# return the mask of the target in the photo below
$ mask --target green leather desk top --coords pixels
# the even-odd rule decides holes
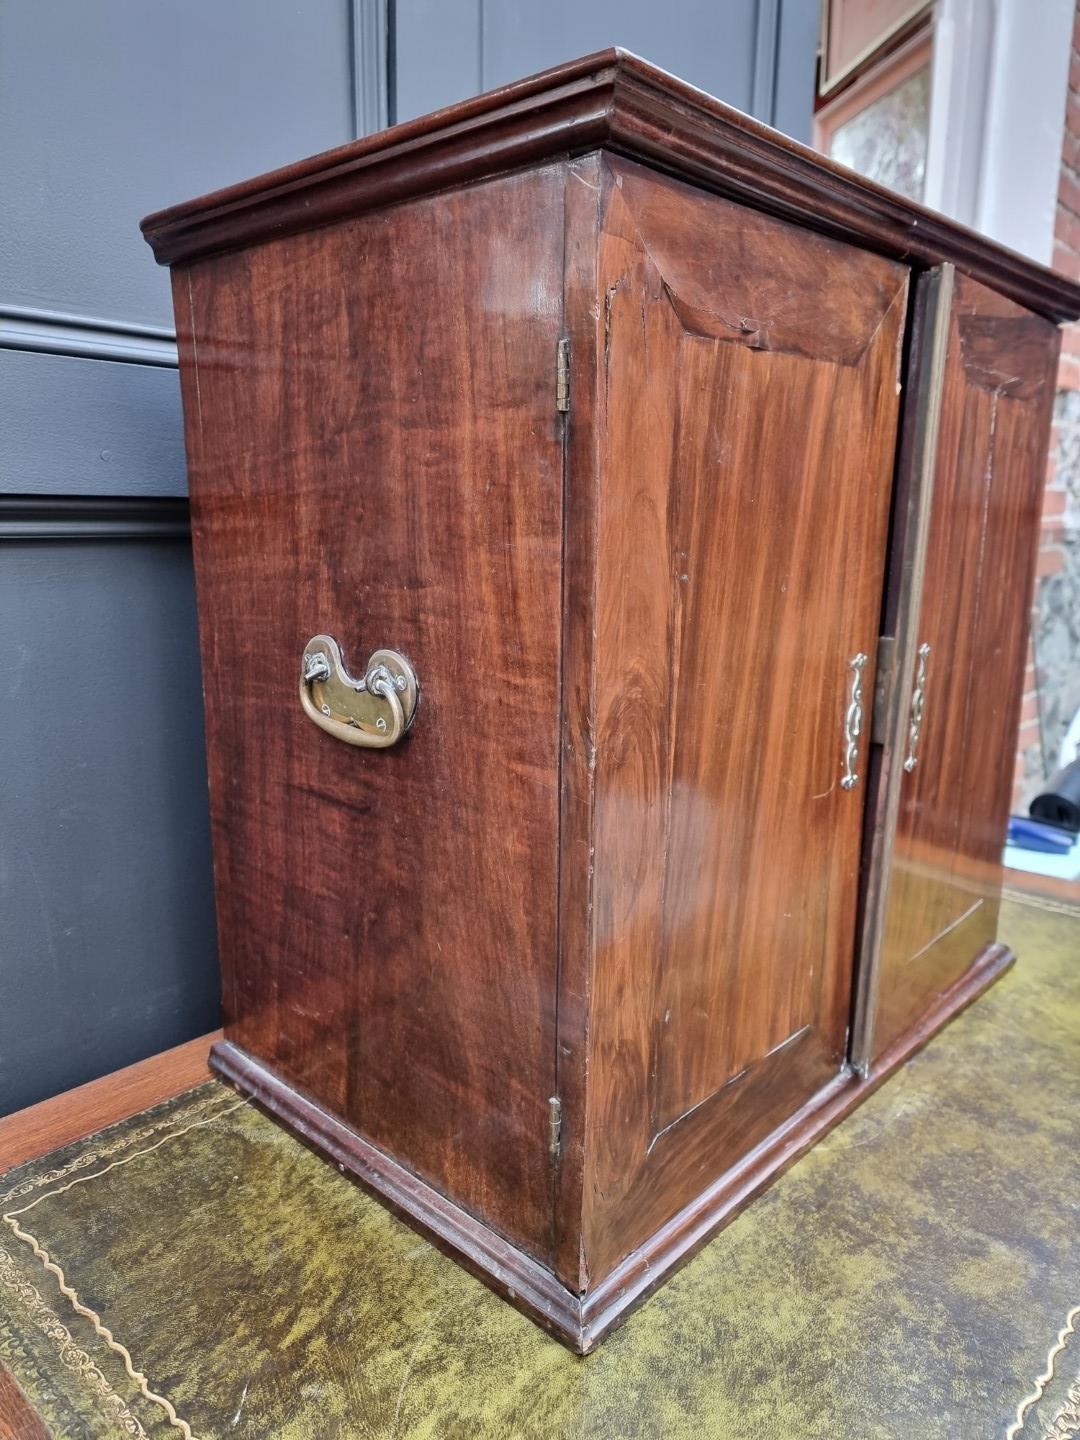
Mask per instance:
[[[352,1437],[581,1437],[716,1440],[979,1440],[1080,1435],[1080,1341],[1072,1330],[1080,1297],[1080,919],[1050,910],[1007,905],[1002,934],[1021,956],[1014,970],[729,1227],[590,1358],[576,1359],[246,1102],[215,1081],[0,1179],[0,1356],[55,1436],[235,1437],[239,1440],[346,1440]]]

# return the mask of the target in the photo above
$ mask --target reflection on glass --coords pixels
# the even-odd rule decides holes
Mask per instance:
[[[873,100],[863,110],[833,130],[829,147],[831,157],[913,200],[922,200],[924,188],[929,118],[930,70],[927,64],[891,90]]]

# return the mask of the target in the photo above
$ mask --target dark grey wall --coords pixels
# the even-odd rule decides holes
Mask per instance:
[[[0,870],[5,916],[0,1033],[0,1094],[16,1106],[214,1026],[216,988],[197,651],[190,554],[186,539],[108,540],[100,527],[91,540],[5,540],[0,575],[0,674],[4,676],[3,824],[0,830]],[[45,526],[59,518],[54,510],[42,516]]]
[[[810,128],[818,0],[310,0],[0,0],[0,316],[0,727],[0,1115],[214,1027],[218,1004],[198,660],[186,512],[182,430],[168,283],[138,233],[138,219],[149,211],[321,149],[595,48],[619,43],[804,139]]]

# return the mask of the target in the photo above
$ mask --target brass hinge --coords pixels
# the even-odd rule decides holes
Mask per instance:
[[[569,339],[563,338],[558,341],[557,348],[556,375],[556,411],[561,412],[568,412],[570,402],[569,349]]]
[[[549,1154],[554,1158],[559,1157],[561,1146],[562,1112],[561,1100],[554,1096],[549,1099],[548,1140]]]
[[[895,682],[895,672],[897,645],[896,637],[880,636],[878,642],[875,675],[874,697],[871,726],[871,743],[884,744]]]

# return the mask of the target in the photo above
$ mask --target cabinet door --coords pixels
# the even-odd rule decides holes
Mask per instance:
[[[851,989],[867,734],[850,758],[859,782],[845,788],[846,720],[857,721],[856,679],[869,715],[887,533],[908,271],[894,263],[612,159],[605,174],[599,265],[599,403],[603,476],[597,520],[592,1036],[586,1158],[585,1251],[593,1280],[824,1090],[844,1067]]]
[[[876,1009],[860,1042],[868,1062],[910,1031],[996,938],[1002,850],[1010,800],[1049,420],[1059,339],[1054,325],[959,274],[944,313],[946,348],[938,382],[940,404],[921,594],[912,597],[910,681],[895,698],[900,717],[894,754],[885,763],[898,790],[894,840],[886,829],[877,842],[884,847],[882,914],[876,959]]]

